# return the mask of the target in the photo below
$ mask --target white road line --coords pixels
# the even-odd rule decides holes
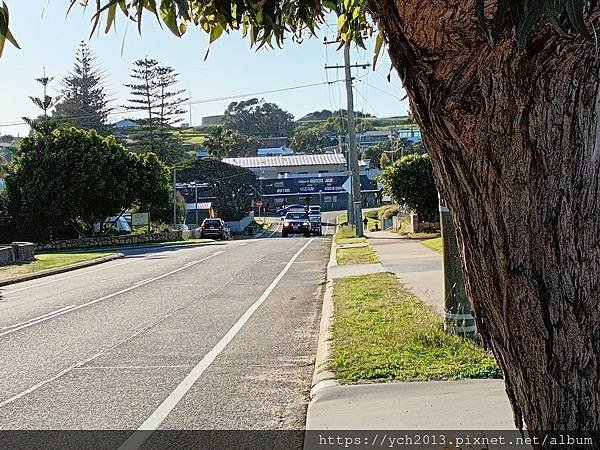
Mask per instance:
[[[119,450],[129,450],[138,449],[161,424],[205,371],[234,338],[254,313],[265,301],[291,267],[298,257],[308,246],[315,239],[312,238],[292,257],[283,269],[262,294],[246,311],[221,339],[202,359],[188,374],[163,402],[159,406],[123,444],[119,448]]]
[[[23,325],[17,328],[9,330],[0,334],[0,337],[7,335],[22,329],[45,321],[62,315],[73,311],[81,309],[130,291],[152,282],[157,281],[171,275],[188,268],[194,265],[224,253],[224,251],[220,251],[212,254],[189,265],[184,266],[148,280],[136,284],[130,287],[88,302],[80,305],[75,306],[75,307],[38,320],[38,321]]]
[[[145,279],[137,282],[133,284],[136,285],[149,282],[150,281],[154,280],[154,278],[152,277]]]
[[[327,236],[329,228],[329,224],[327,222],[326,225],[324,235]]]
[[[30,319],[26,321],[15,324],[5,327],[1,328],[0,330],[7,330],[19,327],[19,329],[26,324],[31,324],[31,322],[36,322],[36,323],[42,319],[46,318],[50,318],[50,316],[53,316],[61,312],[74,308],[77,305],[70,305],[59,309],[34,318]],[[1,337],[4,333],[0,333]]]
[[[117,267],[130,262],[132,260],[128,260],[115,265],[107,266],[101,268],[80,273],[48,281],[30,286],[8,291],[6,291],[7,294],[11,294],[22,291],[57,282],[92,273]]]
[[[270,238],[275,234],[277,233],[281,225],[281,221],[277,226],[275,230],[267,237]]]

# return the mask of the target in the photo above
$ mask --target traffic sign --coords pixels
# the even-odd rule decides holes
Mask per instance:
[[[342,187],[346,192],[351,193],[352,193],[352,186],[351,177],[350,177],[343,183]]]

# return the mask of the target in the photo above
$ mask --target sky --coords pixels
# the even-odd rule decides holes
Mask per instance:
[[[42,96],[41,86],[33,80],[45,71],[54,78],[48,94],[57,95],[61,89],[60,81],[72,68],[76,50],[82,40],[87,42],[107,76],[105,84],[115,109],[122,110],[129,92],[122,84],[128,83],[131,64],[134,60],[148,56],[174,68],[180,75],[180,89],[188,89],[192,100],[200,103],[192,105],[192,125],[199,125],[203,116],[222,114],[229,102],[255,97],[277,104],[298,118],[311,111],[345,107],[345,88],[342,82],[274,93],[257,95],[248,94],[343,79],[343,69],[325,71],[324,66],[343,64],[343,55],[336,45],[323,46],[323,38],[330,40],[335,37],[335,22],[324,27],[317,38],[306,38],[301,45],[288,40],[281,50],[250,49],[249,41],[238,34],[224,35],[211,46],[208,59],[204,60],[209,38],[204,33],[192,28],[181,39],[160,28],[148,14],[140,37],[134,24],[127,26],[123,17],[118,18],[116,31],[96,34],[90,38],[91,14],[75,7],[67,17],[67,0],[4,0],[9,7],[11,28],[20,45],[21,51],[7,43],[0,64],[0,134],[24,135],[29,132],[25,124],[13,125],[24,117],[36,117],[40,111],[29,101],[29,96]],[[354,69],[355,110],[381,117],[406,115],[408,108],[403,89],[395,71],[391,71],[391,83],[387,79],[390,68],[389,58],[385,54],[379,61],[376,69]],[[373,54],[372,43],[367,50],[352,49],[352,63],[371,62]],[[112,114],[111,121],[135,115],[131,113]],[[211,99],[232,96],[237,98],[217,101]]]

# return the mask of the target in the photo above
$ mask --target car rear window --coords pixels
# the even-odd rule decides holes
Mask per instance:
[[[222,223],[218,220],[205,220],[204,223],[204,225],[219,225]]]

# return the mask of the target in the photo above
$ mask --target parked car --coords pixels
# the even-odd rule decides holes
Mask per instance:
[[[311,234],[319,236],[323,235],[322,234],[322,223],[320,214],[318,215],[309,215],[310,226]]]
[[[288,212],[283,219],[282,237],[286,237],[290,234],[302,234],[306,237],[310,237],[311,233],[311,227],[308,215],[304,212]]]
[[[222,240],[227,240],[231,239],[231,233],[230,228],[222,219],[218,218],[212,218],[210,219],[206,219],[202,222],[200,236],[202,238],[218,238]]]
[[[186,232],[190,231],[188,226],[185,224],[175,224],[171,226],[172,229],[178,231]]]
[[[278,209],[277,214],[281,216],[285,216],[288,212],[297,211],[301,211],[306,212],[306,207],[302,205],[298,204],[291,204],[293,205],[288,205]]]
[[[309,216],[317,215],[320,216],[321,214],[321,207],[317,205],[311,205],[310,207],[309,205],[308,212]]]

